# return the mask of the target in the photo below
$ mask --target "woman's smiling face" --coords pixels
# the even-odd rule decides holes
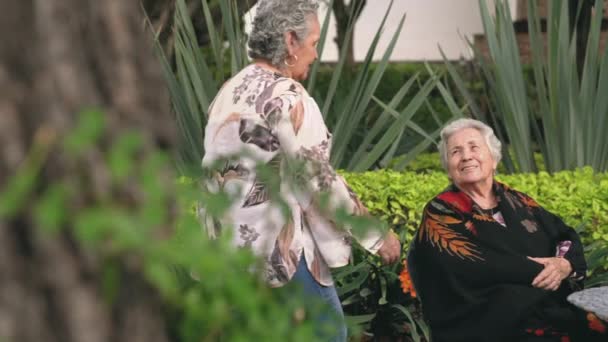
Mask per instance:
[[[491,183],[495,169],[497,165],[484,138],[478,129],[472,128],[464,128],[452,134],[447,141],[448,174],[456,186],[460,188],[472,186],[478,183]]]

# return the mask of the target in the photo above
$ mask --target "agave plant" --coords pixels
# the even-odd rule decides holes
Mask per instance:
[[[599,42],[603,12],[597,9],[592,18],[587,40],[587,48],[581,73],[577,69],[577,32],[572,30],[568,9],[568,1],[556,0],[548,2],[546,33],[546,46],[543,41],[543,33],[535,1],[528,1],[528,24],[532,57],[531,66],[533,73],[532,91],[526,92],[527,86],[517,44],[508,1],[497,1],[493,18],[484,0],[480,0],[479,4],[489,51],[488,58],[477,52],[477,61],[481,68],[490,96],[491,106],[488,121],[501,123],[506,133],[506,138],[511,148],[505,150],[506,161],[515,160],[520,172],[533,172],[537,170],[533,155],[535,143],[539,146],[547,170],[551,172],[590,165],[596,171],[606,171],[608,167],[608,105],[608,46],[602,52]],[[460,92],[466,100],[473,115],[484,119],[488,113],[483,113],[463,81],[464,77],[446,60],[448,69]],[[596,0],[594,8],[603,9],[603,0]],[[508,171],[516,171],[512,164],[507,163]]]
[[[424,103],[429,93],[438,86],[439,76],[433,75],[418,90],[412,101],[402,110],[397,109],[405,95],[416,81],[415,77],[406,82],[389,103],[384,104],[373,96],[389,62],[389,58],[395,46],[405,19],[404,14],[393,32],[390,43],[377,63],[372,60],[392,6],[391,2],[374,38],[370,44],[365,60],[357,67],[358,71],[349,82],[347,92],[338,92],[338,87],[344,87],[340,82],[350,70],[346,70],[346,51],[342,51],[338,61],[334,68],[328,91],[322,94],[315,89],[320,60],[313,64],[306,87],[319,104],[330,129],[333,133],[333,146],[331,160],[335,167],[350,170],[363,171],[378,165],[386,165],[395,155],[396,148],[401,140],[406,129],[410,129],[423,136],[424,140],[408,153],[405,158],[401,158],[398,166],[402,167],[418,153],[430,145],[437,136],[437,132],[426,133],[412,121],[412,117]],[[205,56],[198,45],[185,0],[177,0],[175,15],[175,67],[170,64],[158,43],[157,48],[168,84],[178,125],[180,140],[178,165],[181,172],[197,175],[203,153],[203,129],[206,123],[207,111],[210,103],[227,77],[235,74],[248,63],[243,25],[233,0],[218,2],[222,13],[222,27],[217,27],[210,13],[208,0],[202,0],[202,8],[210,39],[210,56]],[[331,11],[328,11],[323,21],[318,53],[322,56],[325,39],[326,41]],[[370,115],[369,109],[375,103],[384,110],[370,125],[367,121]],[[224,75],[224,71],[229,63],[230,75]],[[354,21],[347,27],[350,33],[354,28]],[[448,101],[453,101],[448,94],[442,92]],[[333,7],[330,1],[328,8]]]
[[[209,6],[209,1],[202,0],[203,13],[210,39],[212,65],[209,64],[197,42],[195,31],[185,0],[177,0],[175,4],[174,25],[175,40],[174,45],[174,53],[175,63],[174,68],[167,58],[157,38],[156,43],[156,51],[163,68],[163,73],[167,81],[177,122],[179,141],[178,145],[177,166],[182,174],[195,175],[201,171],[199,165],[204,153],[203,146],[203,132],[206,122],[208,107],[225,79],[224,70],[224,64],[230,63],[231,75],[235,74],[248,63],[245,47],[245,40],[240,19],[237,14],[237,9],[234,1],[219,1],[223,26],[218,29],[214,23]],[[229,56],[229,62],[225,57],[225,42],[228,42]]]

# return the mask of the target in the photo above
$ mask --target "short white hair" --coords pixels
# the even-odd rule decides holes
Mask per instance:
[[[252,59],[260,58],[269,62],[281,70],[283,61],[287,56],[287,48],[284,38],[285,32],[294,31],[299,42],[303,41],[309,34],[310,24],[309,17],[317,15],[317,11],[319,6],[317,0],[262,0],[258,1],[256,13],[252,23],[252,29],[249,36],[248,43],[249,48],[248,53]]]
[[[451,122],[442,129],[440,133],[440,140],[438,147],[442,165],[447,172],[448,168],[448,159],[447,142],[452,135],[457,132],[464,129],[471,128],[478,130],[484,139],[496,164],[500,162],[502,157],[501,146],[502,146],[500,141],[496,136],[492,128],[486,124],[478,120],[466,118],[462,118]]]

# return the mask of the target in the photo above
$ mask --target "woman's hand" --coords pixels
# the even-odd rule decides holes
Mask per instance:
[[[394,232],[390,231],[386,236],[382,245],[378,251],[378,254],[381,258],[384,264],[391,264],[395,262],[399,261],[400,257],[401,249],[401,245],[399,240]]]
[[[572,267],[569,261],[563,258],[553,257],[541,258],[527,257],[531,260],[543,265],[544,269],[536,276],[532,283],[534,287],[546,290],[555,291],[560,287],[562,281],[570,275],[572,271]]]

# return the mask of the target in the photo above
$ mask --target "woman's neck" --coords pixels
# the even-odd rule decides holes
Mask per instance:
[[[291,78],[291,72],[287,69],[280,69],[273,65],[269,62],[263,59],[255,59],[254,58],[253,63],[254,64],[261,67],[265,69],[279,74],[283,76]]]
[[[490,209],[496,207],[497,203],[496,197],[492,188],[493,182],[484,182],[482,183],[478,183],[463,185],[465,186],[456,184],[458,188],[469,196],[477,205],[483,209]]]

